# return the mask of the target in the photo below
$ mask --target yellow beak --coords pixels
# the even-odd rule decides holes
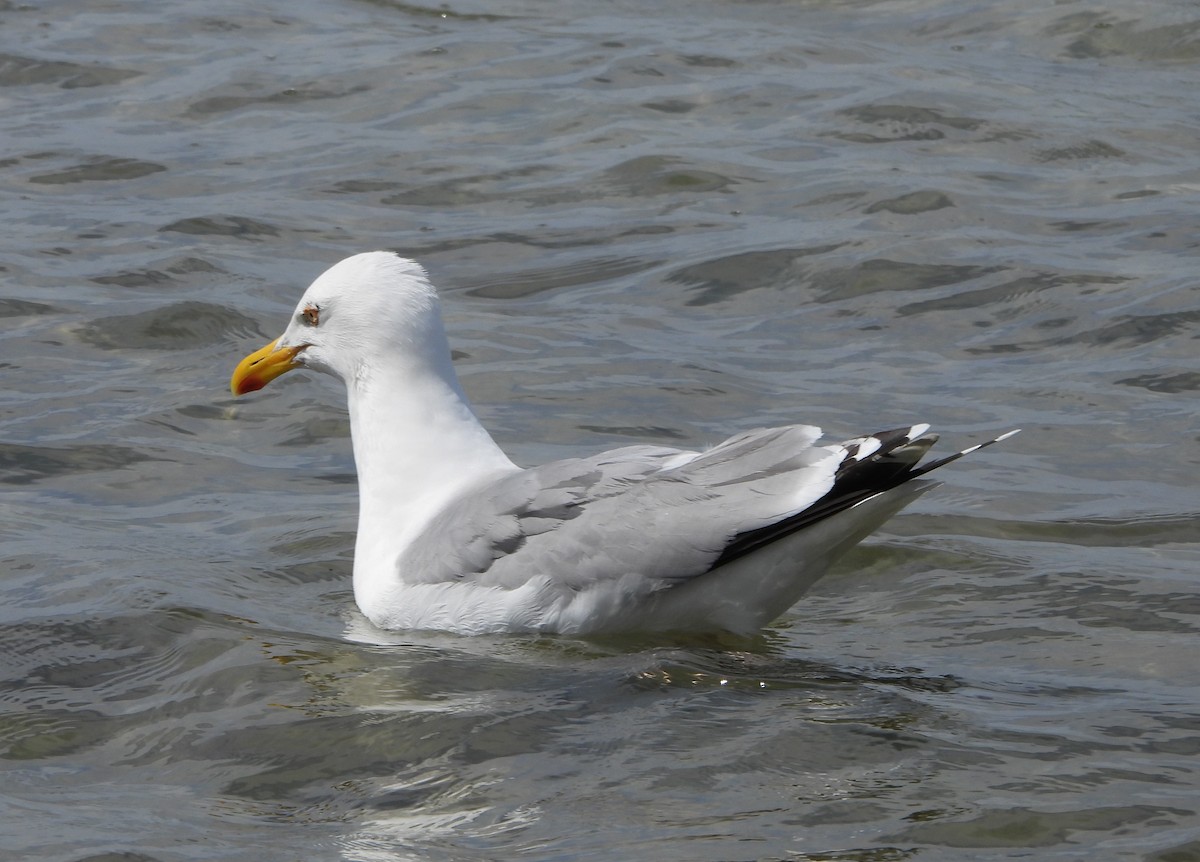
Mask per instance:
[[[233,395],[238,396],[261,389],[274,379],[300,365],[295,358],[307,345],[277,349],[278,338],[259,350],[245,357],[237,366],[231,378],[230,387]]]

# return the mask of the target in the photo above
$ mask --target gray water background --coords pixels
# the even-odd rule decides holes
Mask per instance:
[[[577,2],[194,2],[15,0],[0,3],[0,380],[0,858],[76,862],[355,860],[1200,860],[1200,847],[1197,261],[1200,148],[1200,9],[1192,2]],[[420,259],[441,286],[463,382],[498,440],[523,464],[639,441],[701,447],[739,429],[801,420],[838,437],[927,420],[955,447],[1018,425],[1024,434],[941,472],[944,485],[892,522],[777,624],[754,640],[617,641],[374,633],[354,611],[349,581],[356,498],[343,395],[335,381],[296,373],[235,404],[226,387],[235,361],[278,333],[307,282],[338,258],[380,247]]]

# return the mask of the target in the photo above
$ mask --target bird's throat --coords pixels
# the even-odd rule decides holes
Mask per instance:
[[[359,525],[355,558],[356,593],[367,566],[373,571],[395,558],[448,501],[485,478],[517,469],[477,420],[455,378],[447,379],[443,374],[410,370],[394,376],[376,372],[361,377],[350,385],[348,401],[353,445],[359,484]]]

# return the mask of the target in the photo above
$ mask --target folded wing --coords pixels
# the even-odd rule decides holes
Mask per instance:
[[[563,460],[505,476],[469,491],[445,507],[400,557],[400,576],[410,584],[470,580],[482,586],[517,588],[533,577],[548,577],[562,590],[584,590],[606,580],[637,576],[655,591],[687,582],[790,534],[854,506],[925,471],[915,466],[937,437],[922,437],[928,426],[915,426],[824,446],[816,445],[820,429],[799,425],[746,431],[702,453],[647,446],[626,447],[588,458]]]

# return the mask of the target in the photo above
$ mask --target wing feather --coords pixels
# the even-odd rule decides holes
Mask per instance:
[[[745,431],[701,453],[651,446],[626,447],[592,457],[558,461],[491,480],[459,496],[434,517],[424,532],[406,548],[398,563],[400,577],[408,583],[437,583],[470,580],[479,585],[515,589],[535,578],[544,578],[552,590],[579,591],[616,579],[640,579],[642,591],[661,590],[692,580],[777,540],[833,516],[980,447],[974,447],[923,467],[917,464],[937,439],[924,424],[883,432],[825,446],[816,445],[821,431],[811,426],[798,425]]]
[[[808,425],[746,431],[700,454],[659,447],[628,447],[593,457],[554,462],[494,480],[459,497],[441,511],[399,559],[401,578],[416,584],[471,579],[482,585],[515,588],[538,576],[548,577],[561,588],[579,590],[603,580],[633,576],[645,578],[650,589],[664,588],[706,572],[738,534],[762,528],[812,504],[832,487],[841,449],[815,446],[820,431]]]

